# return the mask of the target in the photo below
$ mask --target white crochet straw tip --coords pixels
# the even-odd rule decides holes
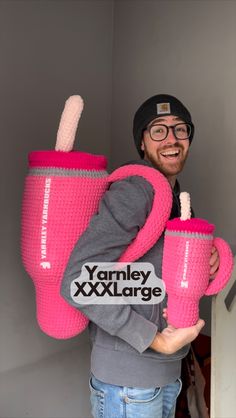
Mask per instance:
[[[68,106],[77,108],[80,112],[81,114],[84,106],[84,102],[81,96],[79,95],[72,95],[67,99],[65,103],[65,107]]]
[[[191,218],[191,209],[190,194],[186,192],[181,192],[180,195],[181,212],[181,216],[180,218],[183,222],[183,220],[187,220]]]
[[[57,139],[56,143],[55,150],[60,151],[70,152],[73,148],[77,128],[84,106],[84,102],[81,96],[77,95],[73,95],[66,100],[65,105],[61,118],[57,135]]]

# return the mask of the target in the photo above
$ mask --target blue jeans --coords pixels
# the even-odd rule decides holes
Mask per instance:
[[[180,379],[177,379],[176,382],[169,384],[163,387],[149,388],[139,388],[118,386],[105,383],[97,379],[92,375],[89,383],[91,394],[90,398],[92,407],[92,414],[94,418],[174,418],[175,414],[176,400],[182,388],[182,383]]]

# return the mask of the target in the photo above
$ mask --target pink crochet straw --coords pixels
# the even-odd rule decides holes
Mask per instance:
[[[177,218],[167,222],[164,244],[163,262],[162,273],[165,284],[168,297],[167,311],[168,313],[168,322],[175,327],[186,327],[195,325],[199,317],[199,301],[202,296],[216,294],[223,289],[229,280],[233,269],[233,256],[229,246],[222,238],[213,238],[214,225],[210,224],[205,220],[197,218],[182,220]],[[213,281],[209,283],[210,275],[210,261],[212,246],[216,247],[219,253],[220,261],[219,269]]]
[[[29,170],[25,183],[22,206],[22,259],[26,270],[34,282],[36,294],[37,318],[39,325],[44,332],[53,337],[63,339],[73,337],[85,329],[88,324],[88,319],[76,308],[68,304],[60,295],[60,289],[64,271],[75,244],[88,225],[93,214],[97,212],[100,199],[109,186],[111,182],[133,175],[139,175],[147,179],[153,186],[155,192],[153,206],[146,223],[130,246],[121,257],[120,261],[133,261],[139,258],[157,241],[164,229],[172,207],[172,192],[166,179],[158,171],[148,167],[137,165],[123,166],[109,176],[106,171],[106,160],[105,156],[99,156],[72,150],[75,133],[83,104],[82,99],[73,95],[66,103],[58,133],[56,151],[34,151],[29,154]]]

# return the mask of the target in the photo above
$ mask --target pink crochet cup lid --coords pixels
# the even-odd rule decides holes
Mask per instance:
[[[180,218],[173,218],[175,219],[167,221],[166,230],[167,230],[171,231],[197,233],[208,234],[212,234],[214,231],[215,226],[204,219],[198,218],[193,218],[185,220],[181,220]]]
[[[71,169],[96,170],[106,170],[107,166],[107,160],[105,156],[101,155],[95,155],[88,153],[77,151],[72,151],[68,152],[60,151],[49,150],[47,151],[34,151],[30,152],[28,156],[29,168],[40,167],[53,167]]]

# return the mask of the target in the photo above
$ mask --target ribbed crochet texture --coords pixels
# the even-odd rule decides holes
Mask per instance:
[[[26,178],[25,183],[22,207],[22,259],[26,270],[34,282],[36,294],[37,318],[39,325],[44,332],[53,337],[63,339],[73,337],[85,329],[89,320],[76,308],[69,305],[60,295],[61,280],[70,255],[76,242],[87,227],[93,214],[97,212],[100,199],[109,186],[110,183],[132,175],[139,175],[144,177],[152,184],[155,191],[155,195],[152,209],[146,223],[130,246],[121,257],[120,261],[134,261],[141,257],[158,239],[163,231],[170,214],[172,203],[172,193],[169,184],[163,175],[153,168],[137,165],[124,166],[118,169],[109,176],[105,171],[106,161],[103,156],[96,156],[76,151],[71,152],[51,151],[36,151],[29,154],[29,172]]]
[[[199,317],[199,301],[202,296],[216,294],[223,289],[229,280],[233,269],[233,256],[229,246],[222,238],[213,238],[214,225],[210,224],[206,220],[194,218],[186,221],[182,221],[178,218],[167,222],[167,227],[165,233],[162,273],[165,284],[168,297],[167,309],[168,315],[168,322],[177,328],[195,325]],[[220,260],[220,266],[216,276],[213,281],[209,283],[210,275],[210,260],[212,247],[213,245],[218,249]]]

